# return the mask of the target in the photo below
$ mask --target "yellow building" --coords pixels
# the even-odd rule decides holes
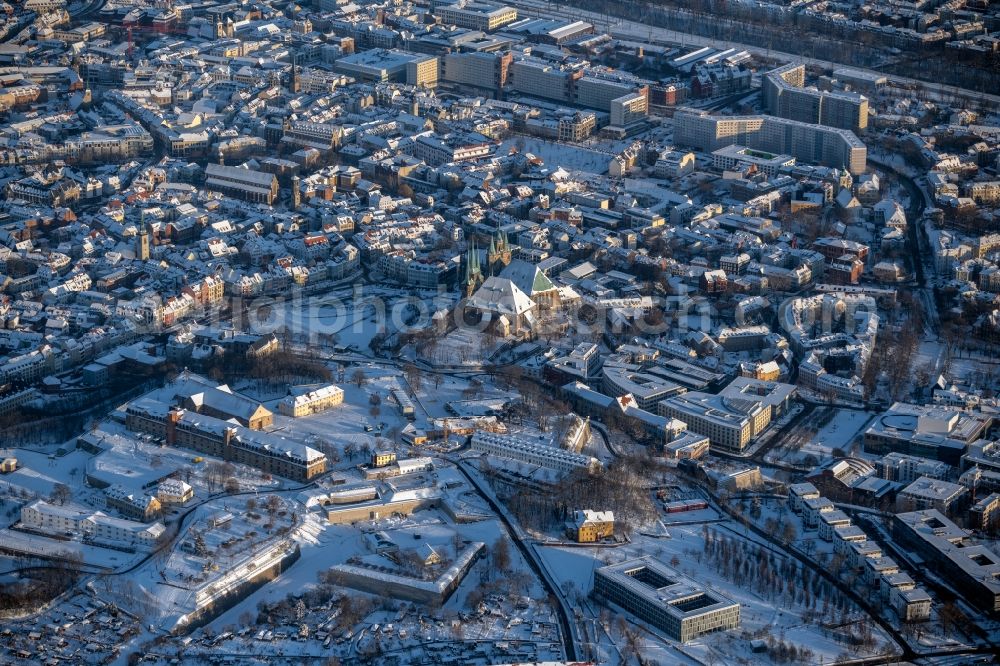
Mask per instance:
[[[287,416],[300,417],[321,412],[343,403],[344,391],[335,385],[329,385],[305,394],[297,396],[289,396],[283,399],[278,405],[279,412]]]
[[[780,367],[772,360],[767,362],[759,362],[753,363],[745,362],[740,364],[740,374],[741,376],[764,381],[777,381],[781,375]]]
[[[580,543],[591,543],[612,536],[614,531],[614,519],[613,512],[609,511],[575,510],[572,523],[576,541]]]
[[[168,478],[159,484],[157,494],[157,498],[161,505],[168,504],[174,504],[178,505],[183,504],[191,500],[194,495],[193,488],[185,482],[179,479]]]
[[[389,451],[375,451],[372,455],[372,459],[371,463],[372,467],[379,468],[387,466],[395,462],[396,460],[396,453]]]

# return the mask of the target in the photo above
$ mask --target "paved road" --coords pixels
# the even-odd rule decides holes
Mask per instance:
[[[608,452],[614,457],[619,457],[621,454],[614,446],[607,430],[607,427],[602,423],[591,419],[590,423],[592,431],[596,432],[602,439]]]

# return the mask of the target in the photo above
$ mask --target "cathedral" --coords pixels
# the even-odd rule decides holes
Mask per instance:
[[[510,246],[507,241],[506,236],[498,227],[495,233],[491,238],[489,248],[487,255],[487,263],[490,275],[496,275],[505,267],[510,264],[512,258],[512,254]]]
[[[491,237],[485,259],[485,273],[484,273],[478,248],[474,239],[466,253],[460,286],[464,293],[466,298],[470,298],[488,277],[497,275],[512,262],[512,249],[505,236],[498,227]]]

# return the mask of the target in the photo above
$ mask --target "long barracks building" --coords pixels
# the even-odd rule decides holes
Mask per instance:
[[[150,398],[142,398],[130,404],[126,410],[126,425],[130,430],[147,433],[164,438],[167,445],[187,448],[228,461],[244,464],[268,473],[299,481],[306,481],[326,471],[326,455],[305,445],[294,443],[274,435],[254,430],[217,418],[170,406],[163,402]]]

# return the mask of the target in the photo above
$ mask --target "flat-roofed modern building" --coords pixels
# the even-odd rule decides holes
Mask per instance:
[[[611,122],[632,123],[642,119],[647,112],[650,81],[625,73],[599,68],[587,67],[581,63],[556,63],[536,57],[519,56],[514,59],[509,69],[510,81],[513,91],[526,95],[572,104],[613,114],[616,118]]]
[[[361,80],[379,83],[386,82],[398,82],[421,87],[436,87],[438,78],[438,58],[426,54],[414,53],[393,49],[372,49],[348,55],[337,60],[334,64],[335,70]]]
[[[446,82],[494,90],[498,90],[507,84],[508,74],[513,57],[511,53],[481,52],[460,52],[446,54],[442,59],[442,69],[441,78]]]
[[[663,631],[675,640],[686,642],[710,632],[738,628],[740,623],[740,605],[714,592],[708,592],[692,580],[651,557],[645,557],[599,568],[595,572],[594,593],[598,598],[614,604]]]
[[[772,419],[779,418],[788,412],[791,406],[791,400],[798,393],[795,385],[780,382],[760,380],[746,377],[737,377],[727,386],[719,392],[719,396],[758,402],[770,409]]]
[[[677,384],[656,376],[635,371],[625,367],[606,366],[602,373],[602,385],[604,393],[615,398],[631,393],[638,407],[644,410],[655,410],[657,403],[667,398],[685,393],[685,389]]]
[[[574,81],[575,102],[584,107],[610,111],[612,102],[631,95],[637,92],[645,97],[647,92],[637,79],[626,77],[613,76],[602,73],[597,74],[588,72]]]
[[[821,496],[817,488],[812,483],[797,483],[789,486],[789,496],[788,494],[789,508],[796,513],[802,513],[805,501],[811,499],[819,499]]]
[[[864,131],[868,123],[869,99],[863,95],[853,92],[825,91],[805,86],[805,66],[791,63],[765,73],[761,80],[765,105],[769,113],[780,117],[807,123],[812,123],[859,132]]]
[[[888,78],[883,74],[867,71],[848,68],[840,68],[833,71],[833,77],[844,83],[851,85],[852,88],[864,90],[871,93],[876,93],[887,87],[888,83]]]
[[[974,481],[977,488],[980,492],[987,491],[1000,491],[1000,442],[981,439],[971,443],[967,451],[961,458],[961,466],[964,471],[963,478],[963,484],[966,478],[970,481]]]
[[[1000,514],[1000,494],[994,492],[976,501],[969,509],[969,522],[970,526],[976,529],[986,530],[991,528],[995,525]]]
[[[674,116],[674,139],[677,144],[696,148],[707,153],[734,144],[769,153],[783,153],[805,162],[846,169],[853,174],[864,174],[867,155],[867,146],[850,130],[765,115],[725,116],[713,115],[707,111],[679,107]]]
[[[511,82],[514,91],[523,94],[563,102],[571,102],[573,98],[573,80],[583,76],[584,70],[579,67],[573,69],[561,67],[550,62],[536,58],[518,58],[513,61],[509,70]]]
[[[657,408],[659,415],[677,419],[686,423],[691,431],[701,434],[709,438],[712,446],[729,451],[742,452],[752,440],[770,424],[772,410],[769,406],[757,401],[738,398],[730,398],[698,392],[690,392],[685,394],[674,396],[658,403]]]
[[[618,127],[627,127],[645,119],[648,111],[648,95],[636,92],[631,92],[610,101],[610,107],[611,125]]]
[[[947,514],[968,500],[969,490],[961,485],[942,480],[929,477],[921,476],[898,493],[897,500],[897,509],[904,511],[920,510],[933,508]]]
[[[881,478],[905,484],[909,484],[921,477],[929,477],[935,479],[944,479],[950,474],[951,468],[947,463],[895,452],[891,452],[876,461],[876,473]]]
[[[892,526],[893,536],[916,553],[932,568],[945,578],[959,594],[986,611],[995,613],[1000,611],[1000,557],[985,545],[971,538],[969,532],[959,527],[935,509],[896,514]]]
[[[710,441],[708,437],[697,433],[689,432],[685,430],[669,437],[663,448],[663,453],[666,458],[677,460],[689,459],[694,460],[700,458],[710,450]],[[674,423],[683,423],[677,420],[673,420]]]
[[[754,166],[757,170],[769,176],[775,176],[781,168],[795,165],[795,158],[789,155],[771,153],[733,144],[712,152],[713,164],[717,169],[730,170],[742,165]]]
[[[869,453],[885,455],[893,451],[958,465],[968,447],[981,438],[992,425],[993,417],[983,414],[975,414],[951,408],[895,403],[885,413],[875,418],[864,434],[864,450]]]

